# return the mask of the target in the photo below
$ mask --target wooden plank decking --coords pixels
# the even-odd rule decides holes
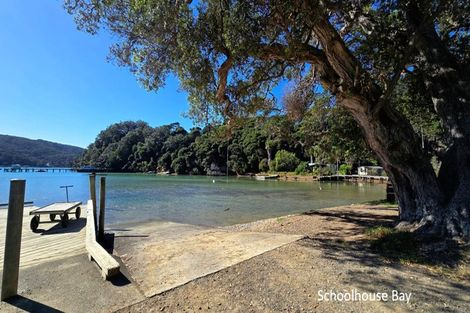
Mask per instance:
[[[38,207],[25,207],[24,212],[20,264],[20,268],[24,268],[50,261],[62,259],[71,256],[86,253],[85,246],[85,233],[86,217],[81,217],[78,221],[72,216],[67,228],[62,228],[60,224],[60,219],[56,218],[56,222],[50,222],[48,216],[42,216],[37,232],[33,233],[30,228],[30,223],[31,217],[28,212]],[[3,270],[4,244],[5,241],[7,209],[0,209],[0,270]],[[86,205],[82,205],[82,209],[86,211]]]

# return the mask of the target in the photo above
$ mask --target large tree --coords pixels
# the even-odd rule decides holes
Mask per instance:
[[[196,2],[179,0],[67,0],[66,7],[75,17],[79,27],[93,34],[102,27],[116,34],[119,41],[110,50],[119,64],[129,66],[148,90],[161,87],[169,73],[176,73],[191,102],[190,114],[199,119],[224,117],[229,122],[236,117],[266,113],[276,102],[271,91],[280,81],[287,79],[314,86],[319,84],[331,94],[336,104],[346,109],[361,127],[366,141],[389,175],[398,196],[401,222],[423,233],[470,238],[470,117],[469,52],[470,2],[463,0],[375,0],[307,0],[303,1],[259,0],[201,0]],[[431,165],[429,152],[422,147],[421,140],[406,115],[394,105],[395,88],[413,77],[419,77],[411,88],[421,88],[429,106],[445,129],[445,146],[440,153],[442,164],[437,174]]]

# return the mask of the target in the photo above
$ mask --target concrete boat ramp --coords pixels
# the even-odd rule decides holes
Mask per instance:
[[[115,251],[120,257],[133,279],[147,298],[179,286],[198,278],[221,270],[301,238],[303,236],[265,233],[227,231],[223,229],[211,228],[167,222],[154,222],[122,229],[115,229]]]
[[[114,255],[122,261],[121,268],[123,275],[111,281],[103,281],[97,267],[88,260],[85,248],[85,229],[86,221],[83,217],[78,220],[71,219],[67,228],[62,228],[58,222],[41,223],[37,232],[33,233],[29,227],[30,218],[28,213],[32,208],[25,208],[20,265],[19,298],[6,303],[0,303],[0,311],[11,312],[23,311],[46,312],[110,312],[187,283],[193,280],[213,273],[299,239],[301,236],[278,234],[228,231],[222,228],[214,228],[159,221],[130,224],[109,228],[106,232],[113,233]],[[6,221],[6,210],[0,210],[0,273],[3,266],[4,240]]]

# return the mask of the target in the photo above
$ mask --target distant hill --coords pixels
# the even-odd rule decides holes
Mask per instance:
[[[0,165],[9,166],[12,164],[16,164],[34,166],[45,166],[49,163],[50,166],[63,167],[68,167],[83,153],[84,149],[74,146],[67,145],[41,140],[34,140],[26,138],[6,135],[0,135]]]

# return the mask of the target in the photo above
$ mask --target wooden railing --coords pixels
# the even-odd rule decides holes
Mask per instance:
[[[113,276],[119,273],[120,269],[120,264],[99,244],[96,240],[96,234],[94,214],[93,213],[94,209],[92,200],[88,200],[87,207],[87,213],[86,236],[86,249],[88,253],[88,257],[90,261],[94,260],[100,269],[102,277],[105,279],[108,279]]]

